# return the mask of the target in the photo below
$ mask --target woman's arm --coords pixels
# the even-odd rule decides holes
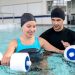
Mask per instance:
[[[60,50],[49,43],[44,39],[40,37],[39,40],[40,40],[41,48],[42,46],[45,50],[54,52],[61,53],[63,54],[64,52],[64,50]]]
[[[15,49],[17,46],[17,42],[18,41],[14,40],[12,42],[11,41],[7,50],[3,56],[2,60],[1,61],[1,65],[9,65],[11,55],[14,53]]]

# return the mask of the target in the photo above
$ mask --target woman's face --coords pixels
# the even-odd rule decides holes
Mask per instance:
[[[34,21],[29,21],[25,23],[22,28],[24,36],[25,36],[29,38],[33,36],[34,36],[34,34],[36,30],[36,22]]]

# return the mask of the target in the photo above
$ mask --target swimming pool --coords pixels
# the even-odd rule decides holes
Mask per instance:
[[[47,67],[42,70],[38,69],[34,69],[30,71],[27,73],[22,72],[18,72],[10,70],[8,66],[0,66],[0,73],[3,75],[75,75],[75,63],[70,62],[65,60],[62,54],[53,54],[53,55],[46,57],[45,60],[47,63]],[[8,45],[11,40],[19,37],[21,33],[21,29],[19,28],[16,28],[12,29],[0,30],[0,53],[1,51],[4,55],[4,53],[7,49]],[[35,35],[37,36],[42,33],[42,32],[48,28],[44,27],[46,29],[43,30],[42,27],[39,27],[37,30],[36,34]]]

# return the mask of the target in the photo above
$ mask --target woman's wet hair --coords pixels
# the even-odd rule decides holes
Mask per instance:
[[[24,13],[21,18],[21,28],[26,22],[31,21],[36,21],[34,16],[30,13]]]

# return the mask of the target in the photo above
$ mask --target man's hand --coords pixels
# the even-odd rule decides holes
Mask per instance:
[[[61,41],[61,42],[65,48],[69,46],[71,45],[69,43],[62,40]]]

